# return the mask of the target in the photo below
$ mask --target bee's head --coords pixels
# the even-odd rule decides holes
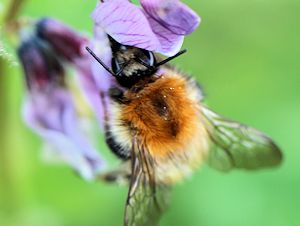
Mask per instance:
[[[112,59],[112,71],[120,85],[124,86],[129,88],[139,81],[141,79],[151,75],[157,71],[156,63],[156,59],[153,53],[147,50],[138,48],[131,46],[123,45],[117,42],[109,36],[113,56]]]
[[[154,54],[150,51],[131,46],[121,44],[116,41],[109,35],[110,44],[112,51],[112,70],[101,60],[95,54],[90,48],[86,47],[87,51],[112,75],[113,75],[121,86],[128,88],[130,88],[142,79],[149,76],[153,75],[158,69],[161,65],[165,64],[171,60],[182,54],[186,52],[186,50],[183,50],[172,56],[160,62],[157,62]]]

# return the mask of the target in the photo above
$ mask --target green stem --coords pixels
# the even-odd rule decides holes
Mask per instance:
[[[12,175],[10,170],[11,168],[10,164],[11,164],[9,151],[8,144],[8,137],[6,132],[8,127],[8,112],[7,108],[8,104],[7,97],[7,80],[5,75],[6,73],[6,62],[0,57],[0,93],[1,99],[0,97],[1,102],[0,103],[1,107],[0,116],[0,140],[1,138],[0,145],[0,179],[2,198],[3,199],[1,203],[6,206],[0,208],[8,211],[12,210],[14,206],[14,197],[12,193],[13,189]]]
[[[14,24],[22,6],[25,2],[25,0],[12,0],[8,8],[4,18],[4,25],[6,26],[10,26]]]
[[[11,141],[10,139],[11,135],[10,130],[11,123],[9,115],[10,104],[9,101],[9,89],[10,91],[9,82],[10,78],[8,74],[10,70],[9,69],[8,62],[0,56],[0,122],[0,182],[1,186],[0,190],[1,196],[0,205],[0,209],[8,212],[9,213],[13,212],[17,206],[17,199],[18,199],[14,193],[16,189],[15,187],[14,174],[13,170],[14,166],[12,159],[13,150],[11,150],[10,145]],[[24,3],[24,0],[12,0],[9,5],[7,9],[6,13],[2,21],[2,24],[6,32],[15,32],[17,15],[19,14],[21,7]]]

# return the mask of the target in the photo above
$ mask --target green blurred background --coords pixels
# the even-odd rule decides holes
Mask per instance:
[[[189,179],[174,189],[171,207],[162,219],[161,226],[300,226],[300,137],[300,31],[300,0],[254,0],[250,1],[232,0],[188,0],[184,1],[202,16],[202,23],[197,31],[185,39],[184,47],[189,50],[188,54],[176,60],[176,64],[184,70],[194,75],[202,85],[207,97],[207,103],[217,112],[228,117],[253,126],[269,134],[283,150],[285,158],[280,168],[256,172],[236,171],[226,174],[215,171],[206,166],[199,170]],[[40,140],[24,126],[20,118],[20,110],[23,92],[21,69],[0,58],[0,226],[117,226],[122,225],[124,206],[127,191],[126,187],[119,187],[98,182],[88,183],[75,176],[70,168],[63,166],[53,166],[43,163],[40,158]],[[27,0],[20,14],[29,17],[38,18],[45,15],[55,17],[82,31],[92,33],[92,23],[89,15],[95,5],[95,0],[66,0],[62,1],[52,0]],[[10,0],[0,0],[0,13],[3,13],[3,8]],[[109,156],[109,151],[101,140],[101,151]]]

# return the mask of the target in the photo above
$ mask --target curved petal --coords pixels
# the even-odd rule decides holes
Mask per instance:
[[[86,157],[82,155],[80,148],[74,143],[64,134],[56,131],[43,129],[41,128],[37,128],[36,131],[43,139],[44,141],[54,147],[49,150],[54,157],[55,155],[55,158],[67,163],[80,174],[80,176],[87,180],[93,180],[95,177],[95,173],[93,165]]]
[[[23,105],[22,113],[24,122],[37,134],[42,137],[45,142],[51,145],[51,155],[60,160],[69,164],[80,173],[80,175],[89,180],[92,179],[93,176],[89,166],[88,166],[86,162],[79,153],[78,147],[69,139],[65,135],[62,131],[57,130],[50,128],[45,127],[41,125],[39,117],[37,117],[36,109],[31,101],[28,98]]]
[[[109,67],[111,67],[111,63],[112,55],[110,46],[108,38],[105,31],[104,32],[103,28],[96,24],[94,27],[94,38],[90,43],[91,47],[90,47],[97,56]],[[96,83],[96,85],[99,91],[103,92],[107,92],[108,90],[111,86],[114,81],[114,79],[96,60],[91,56],[89,56],[89,60],[91,63],[91,68],[93,77]]]
[[[103,162],[99,155],[99,153],[97,152],[83,135],[82,131],[80,130],[79,123],[79,119],[80,120],[77,116],[75,110],[71,104],[66,104],[63,110],[61,120],[62,125],[64,133],[78,148],[78,154],[84,158],[87,163],[88,163],[92,173],[95,174],[103,169]]]
[[[76,77],[76,82],[82,91],[84,95],[86,101],[89,105],[90,109],[92,109],[99,123],[100,128],[103,130],[104,126],[104,108],[101,97],[100,92],[100,90],[96,85],[92,72],[86,73],[79,72],[79,76]],[[99,78],[100,77],[102,75],[98,74]]]
[[[86,44],[88,40],[82,35],[73,30],[60,21],[50,18],[44,18],[40,20],[36,23],[37,34],[39,37],[45,40],[55,49],[56,53],[60,55],[65,59],[69,61],[72,61],[78,57],[82,57],[82,46]]]
[[[178,0],[140,0],[141,4],[145,11],[150,17],[156,21],[162,26],[169,30],[173,33],[179,35],[186,35],[192,33],[196,29],[200,22],[200,17],[191,9],[186,5],[182,3]],[[158,36],[159,34],[154,31]]]
[[[156,51],[160,48],[160,44],[156,36],[153,32],[148,21],[145,16],[141,9],[133,4],[126,0],[110,0],[98,4],[92,15],[93,18],[96,24],[102,27],[106,33],[113,37],[117,41],[123,44],[137,47],[145,49],[151,51]]]
[[[70,165],[79,172],[81,176],[88,180],[93,179],[99,171],[103,169],[105,165],[98,152],[91,146],[86,138],[82,133],[77,123],[78,119],[76,115],[67,93],[58,91],[58,92],[51,95],[46,95],[41,93],[39,97],[37,92],[33,97],[30,93],[24,105],[22,113],[25,123],[37,134],[42,137],[44,141],[55,147],[53,151],[56,156]],[[44,110],[47,109],[47,115]]]
[[[88,57],[90,64],[90,75],[81,76],[82,87],[85,87],[86,92],[88,95],[93,108],[95,112],[101,128],[104,129],[105,117],[105,111],[110,112],[110,108],[108,98],[108,92],[109,88],[113,86],[116,82],[114,77],[105,70],[93,57],[89,55]],[[110,46],[108,38],[106,34],[100,26],[96,25],[94,27],[94,39],[90,41],[90,46],[94,53],[109,67],[111,67],[111,61],[112,55]]]
[[[156,52],[158,52],[167,56],[171,56],[175,55],[179,51],[182,46],[184,40],[184,36],[175,34],[171,31],[159,23],[148,15],[148,20],[151,25],[152,29],[157,35],[157,37],[160,43],[160,49]]]

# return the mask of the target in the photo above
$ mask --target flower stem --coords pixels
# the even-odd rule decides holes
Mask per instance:
[[[7,13],[5,14],[4,21],[4,26],[14,26],[17,17],[19,13],[21,8],[25,2],[25,0],[12,0],[8,8],[7,9]]]
[[[0,19],[0,23],[1,31],[6,37],[11,37],[9,36],[14,35],[17,33],[21,26],[18,20],[18,16],[20,11],[21,11],[22,6],[25,4],[25,0],[12,0],[7,4],[10,4],[6,7],[6,11]]]
[[[6,63],[4,59],[0,58],[0,93],[1,99],[0,97],[1,102],[0,103],[1,107],[0,116],[0,126],[1,124],[0,137],[1,141],[0,142],[0,179],[2,198],[1,196],[2,201],[1,203],[6,206],[1,206],[2,210],[10,211],[15,207],[14,195],[12,194],[13,188],[12,175],[11,168],[10,151],[8,145],[8,141],[9,137],[8,137],[6,132],[8,127],[8,122],[7,118],[8,114],[7,105],[8,107],[7,98],[8,100],[7,93],[7,84],[5,75],[7,70],[6,69]]]
[[[0,56],[0,120],[0,182],[1,186],[0,190],[1,197],[0,204],[0,209],[10,213],[14,211],[17,205],[17,198],[15,193],[14,168],[15,164],[13,164],[12,157],[13,152],[10,147],[11,139],[11,135],[10,131],[11,121],[9,121],[9,112],[10,106],[9,99],[11,99],[8,94],[10,89],[9,77],[8,73],[10,73],[8,63],[4,58]],[[24,4],[25,0],[12,0],[7,8],[5,15],[2,20],[0,25],[2,25],[6,32],[14,32],[16,31],[16,20],[21,8]],[[7,35],[11,35],[8,33],[4,34]]]

